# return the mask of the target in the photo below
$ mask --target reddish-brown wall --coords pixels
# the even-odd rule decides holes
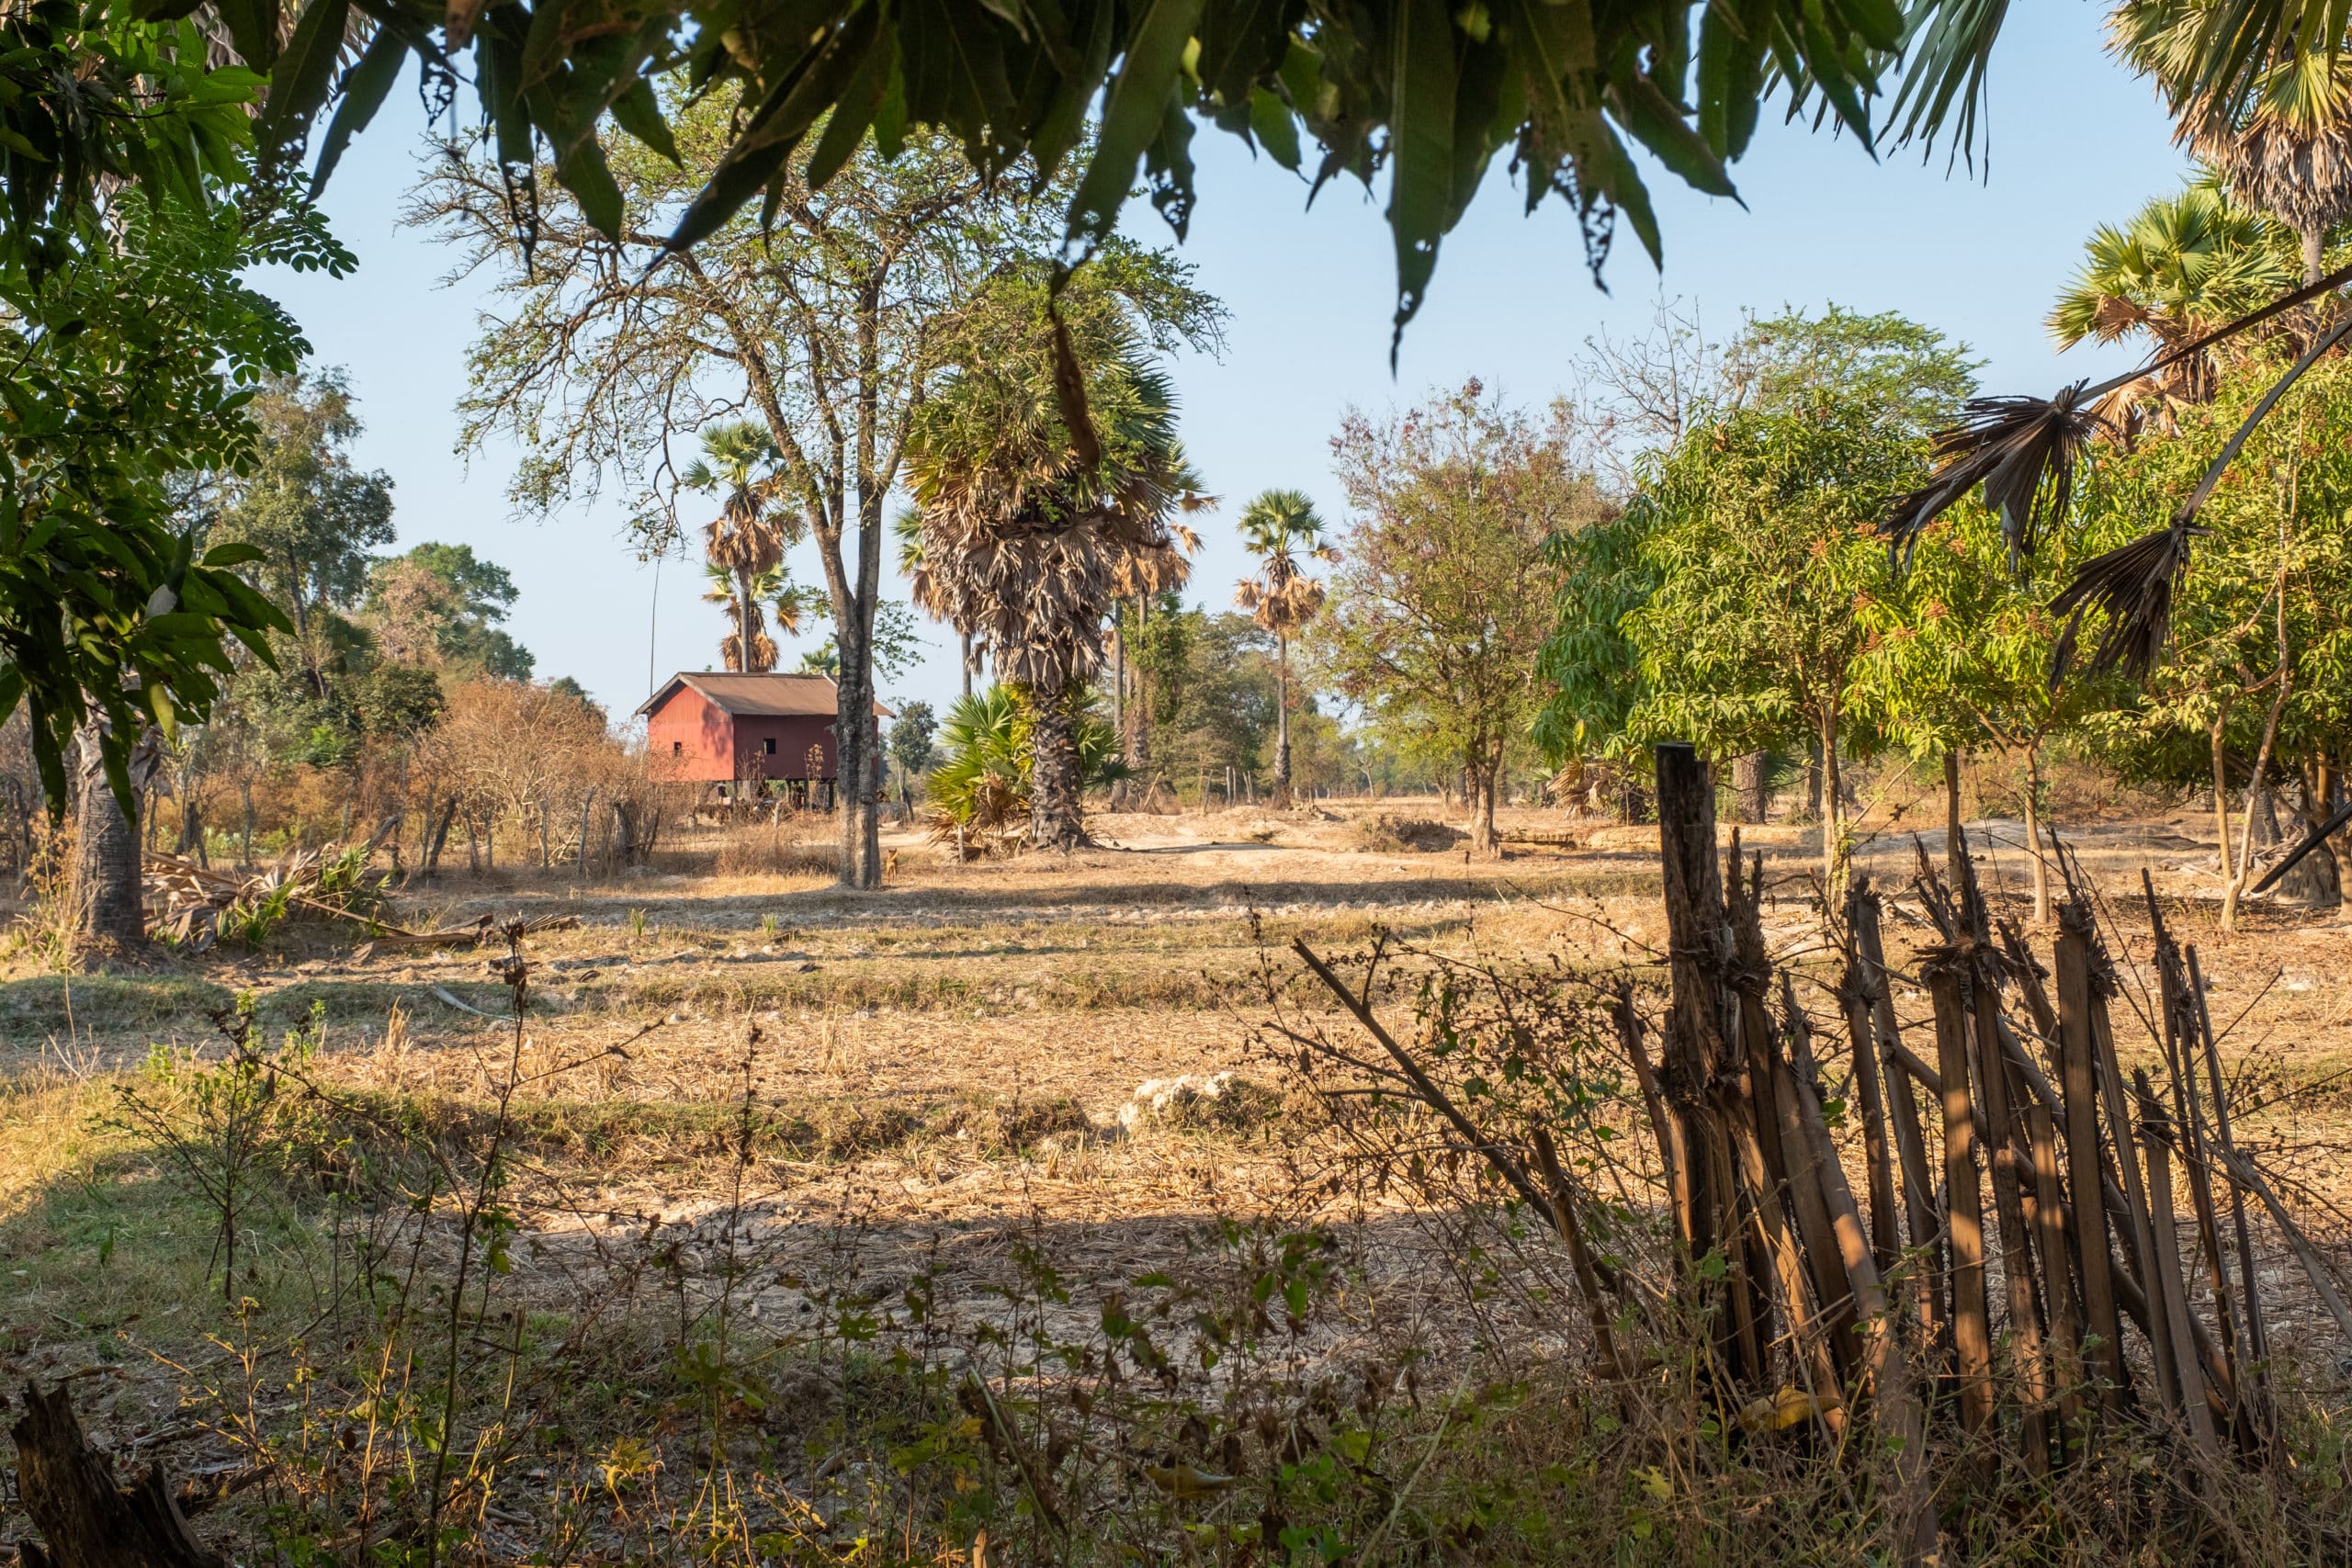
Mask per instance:
[[[838,773],[832,717],[827,716],[731,716],[691,688],[683,686],[649,716],[648,743],[650,759],[660,776],[687,782],[727,782],[741,778],[799,779],[808,777],[808,752],[813,745],[820,750],[819,779],[833,780]],[[763,742],[774,739],[775,753],[765,752]]]

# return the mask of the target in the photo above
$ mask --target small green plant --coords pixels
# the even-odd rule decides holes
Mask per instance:
[[[776,915],[771,913],[761,916],[760,928],[763,936],[770,940],[775,940],[782,936],[785,929],[781,920]]]
[[[631,941],[640,940],[645,936],[648,927],[647,911],[641,908],[632,908],[628,912],[628,925]]]
[[[289,915],[294,890],[290,886],[281,886],[254,899],[235,901],[220,911],[216,921],[221,942],[236,942],[249,948],[260,948]]]
[[[212,1018],[230,1048],[225,1058],[208,1064],[193,1052],[154,1045],[142,1076],[119,1085],[111,1124],[152,1139],[187,1176],[214,1213],[218,1226],[212,1258],[220,1266],[223,1300],[234,1304],[239,1239],[250,1209],[262,1194],[266,1168],[290,1147],[279,1090],[282,1071],[301,1068],[324,1037],[323,1000],[273,1051],[254,1045],[254,1001],[248,992]]]

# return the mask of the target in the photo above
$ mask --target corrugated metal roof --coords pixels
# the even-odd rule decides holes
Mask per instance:
[[[661,706],[681,686],[691,688],[720,710],[738,716],[836,716],[839,700],[837,683],[829,676],[815,673],[698,671],[676,673],[636,713],[646,716]],[[874,706],[876,716],[895,716],[894,713],[877,701]]]

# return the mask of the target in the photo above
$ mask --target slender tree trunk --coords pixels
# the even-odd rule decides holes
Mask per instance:
[[[962,695],[968,698],[972,694],[972,681],[974,671],[974,660],[971,634],[963,630],[960,634],[960,669]]]
[[[117,796],[103,768],[100,732],[96,723],[85,722],[77,732],[80,767],[75,870],[73,885],[75,949],[98,955],[139,953],[148,946],[144,927],[139,826]],[[141,784],[133,760],[134,803]]]
[[[2340,867],[2331,847],[2324,840],[2289,872],[2274,890],[2281,900],[2315,908],[2335,908],[2342,902]],[[2323,824],[2331,809],[2333,791],[2331,771],[2324,760],[2313,767],[2301,769],[2300,794],[2296,820],[2302,831],[2298,838]]]
[[[1288,721],[1287,637],[1277,634],[1278,734],[1273,777],[1272,805],[1277,808],[1287,808],[1291,804],[1291,739]]]
[[[1066,686],[1051,690],[1033,689],[1030,844],[1035,848],[1068,851],[1084,843],[1073,724]]]
[[[2222,915],[2222,930],[2234,931],[2236,917],[2245,887],[2250,884],[2253,865],[2253,822],[2270,761],[2281,714],[2290,691],[2284,669],[2285,657],[2282,641],[2280,682],[2273,696],[2250,777],[2245,819],[2241,830],[2236,869],[2229,880]]]
[[[2039,768],[2039,741],[2026,748],[2027,781],[2023,815],[2027,852],[2030,858],[2033,896],[2033,920],[2037,929],[2047,927],[2050,918],[2048,871],[2044,856],[2041,826],[2041,777]]]
[[[1822,853],[1825,891],[1832,908],[1842,907],[1846,853],[1842,773],[1838,753],[1838,724],[1836,710],[1825,707],[1820,716]]]
[[[1948,749],[1943,755],[1948,886],[1955,891],[1962,885],[1962,813],[1961,789],[1962,761],[1958,749]]]
[[[1736,820],[1750,824],[1761,824],[1766,821],[1769,810],[1766,753],[1758,750],[1739,756],[1734,760],[1733,772]]]
[[[2225,881],[2231,876],[2233,866],[2232,843],[2227,789],[2225,729],[2226,711],[2224,707],[2209,728],[2213,811],[2219,844],[2219,869]]]
[[[753,671],[752,637],[752,577],[748,570],[739,567],[736,571],[738,620],[738,671],[748,673]]]
[[[2303,280],[2306,286],[2317,283],[2324,272],[2324,230],[2316,226],[2298,231],[2304,276]]]
[[[249,870],[253,864],[253,842],[254,828],[254,814],[251,778],[247,777],[240,780],[242,815],[242,867]]]

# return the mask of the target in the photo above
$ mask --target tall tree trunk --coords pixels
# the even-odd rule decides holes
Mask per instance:
[[[1278,734],[1273,775],[1272,805],[1279,809],[1291,807],[1291,742],[1288,717],[1287,647],[1286,637],[1277,634]]]
[[[2298,231],[2304,276],[2303,280],[2306,286],[2317,283],[2324,273],[2324,250],[2325,232],[2324,229],[2315,226]]]
[[[1140,661],[1135,663],[1136,700],[1122,735],[1125,761],[1148,795],[1150,790],[1150,729],[1152,721],[1149,676]],[[1148,609],[1148,595],[1139,592],[1136,598],[1136,637],[1139,652],[1143,646]]]
[[[748,673],[753,671],[752,633],[752,595],[751,572],[740,566],[736,570],[738,622],[738,671]]]
[[[1769,813],[1769,797],[1767,786],[1767,757],[1765,751],[1758,750],[1743,754],[1734,760],[1733,772],[1736,820],[1749,824],[1763,824]]]
[[[1496,807],[1500,765],[1498,758],[1468,772],[1465,778],[1473,817],[1473,852],[1481,858],[1498,857],[1499,844],[1495,823]]]
[[[2274,892],[2280,900],[2313,908],[2335,908],[2342,903],[2340,866],[2331,847],[2323,840],[2280,880]],[[2303,834],[2322,825],[2332,808],[2332,773],[2324,761],[2314,767],[2302,769],[2297,818]]]
[[[1073,719],[1065,685],[1050,691],[1032,690],[1031,744],[1032,748],[1030,844],[1035,848],[1068,851],[1084,844]]]
[[[254,828],[254,812],[251,777],[247,776],[240,781],[242,814],[242,868],[249,870],[253,863],[253,842]]]
[[[959,634],[960,641],[960,669],[962,695],[968,698],[972,694],[972,681],[974,670],[974,660],[971,633],[962,630]]]
[[[2289,694],[2282,639],[2280,679],[2267,713],[2265,728],[2250,775],[2245,819],[2242,826],[2236,869],[2228,881],[2222,915],[2222,930],[2233,931],[2244,892],[2253,879],[2254,820],[2264,789],[2283,706]]]
[[[101,732],[96,722],[85,722],[78,730],[80,797],[78,805],[75,872],[73,883],[74,945],[78,953],[138,954],[146,948],[138,825],[112,789],[102,764]],[[153,770],[152,737],[135,749],[131,764],[134,793],[142,786],[140,752],[147,752],[146,768]]]
[[[836,775],[834,790],[841,834],[839,886],[868,891],[881,885],[881,859],[878,842],[880,801],[875,774],[878,745],[876,725],[870,615],[862,614],[854,618],[836,615],[836,635],[840,656],[840,677],[836,728]],[[869,592],[861,595],[861,602],[870,608],[875,597]]]

